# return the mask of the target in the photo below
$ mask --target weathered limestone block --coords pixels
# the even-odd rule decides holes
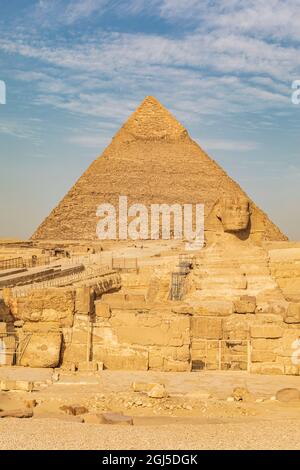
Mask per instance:
[[[12,318],[9,306],[6,305],[4,301],[5,300],[0,299],[0,322],[9,322],[13,319]],[[10,290],[7,290],[7,294],[9,294]]]
[[[300,322],[300,303],[290,303],[288,307],[287,311],[284,317],[284,319],[285,323],[292,324],[299,324]]]
[[[23,334],[42,333],[48,333],[52,332],[57,333],[59,332],[59,324],[56,322],[25,322],[21,330]]]
[[[0,335],[6,334],[7,332],[7,323],[3,322],[0,322]]]
[[[104,413],[103,412],[102,417],[104,421],[104,424],[119,425],[133,425],[133,419],[131,416],[127,416],[120,413]]]
[[[285,375],[300,375],[300,366],[294,365],[285,365],[284,369],[285,373]]]
[[[288,303],[284,300],[280,300],[272,301],[274,300],[270,301],[257,301],[256,313],[259,314],[270,314],[279,315],[283,316],[285,314],[288,307]]]
[[[254,338],[278,338],[282,337],[283,331],[283,330],[280,326],[272,325],[260,325],[256,326],[251,326],[251,337]]]
[[[122,314],[114,313],[110,321],[119,343],[135,344],[145,346],[155,346],[159,345],[164,346],[170,345],[181,346],[190,342],[189,336],[190,326],[190,320],[188,316],[176,315],[169,316],[165,318],[161,316],[156,315],[151,312],[150,314],[127,312],[122,312]]]
[[[256,305],[256,298],[252,296],[241,296],[240,299],[234,302],[234,309],[236,313],[245,314],[250,313],[248,314],[255,313]]]
[[[33,382],[21,380],[2,380],[0,385],[0,389],[3,391],[21,391],[30,392],[33,390],[34,386]]]
[[[72,326],[75,304],[75,292],[69,288],[51,288],[47,289],[33,290],[23,297],[12,299],[10,303],[12,313],[15,319],[33,322],[57,322],[62,327]]]
[[[63,365],[70,364],[78,364],[78,362],[83,362],[86,360],[87,354],[87,345],[86,340],[84,344],[76,344],[72,342],[71,344],[67,345],[63,353]]]
[[[161,370],[163,369],[163,365],[164,359],[162,355],[161,349],[150,348],[149,353],[149,369],[156,370]]]
[[[111,310],[109,304],[105,303],[100,300],[95,302],[95,313],[97,317],[102,318],[109,319],[111,316]]]
[[[24,366],[35,367],[53,368],[58,366],[60,361],[60,355],[62,340],[61,333],[49,333],[47,334],[32,334],[20,360],[20,365]]]
[[[257,374],[274,375],[283,375],[285,371],[284,369],[284,365],[272,362],[273,363],[255,363],[251,365],[251,373]]]
[[[76,345],[79,344],[83,345],[87,345],[89,332],[88,332],[87,328],[83,328],[85,329],[76,330],[74,328],[72,335],[72,345]]]
[[[221,339],[223,335],[222,324],[222,318],[207,317],[203,317],[193,316],[191,322],[191,330],[192,336],[196,338],[211,339]]]
[[[277,391],[276,395],[276,399],[281,402],[287,402],[285,403],[292,402],[296,402],[300,401],[300,392],[298,389],[294,388],[285,388],[278,391]]]
[[[189,305],[185,305],[179,304],[181,305],[176,305],[172,307],[171,311],[176,314],[189,315],[193,315],[195,312],[193,307]]]
[[[181,361],[190,361],[190,349],[188,345],[184,345],[181,347],[177,347],[176,350],[176,360]]]
[[[258,350],[254,350],[251,354],[251,361],[254,362],[275,362],[276,360],[276,354],[271,351]]]
[[[247,315],[243,316],[235,314],[223,320],[223,335],[224,339],[233,340],[246,340],[250,338],[250,329],[251,321],[247,319]]]
[[[131,303],[135,303],[135,302],[139,304],[145,302],[145,295],[141,294],[127,294],[126,297],[126,301]]]
[[[164,366],[163,370],[166,372],[183,372],[190,371],[191,369],[191,363],[188,361],[178,361],[170,359],[164,359]]]
[[[300,363],[300,328],[296,329],[287,329],[283,331],[283,336],[277,349],[276,348],[276,352],[280,358],[287,358],[286,365],[291,364]]]
[[[111,308],[125,308],[126,298],[126,294],[117,292],[118,293],[107,294],[103,294],[102,297],[103,302],[109,304]]]
[[[256,338],[258,339],[253,339],[251,340],[251,344],[253,351],[266,351],[275,352],[279,347],[281,343],[281,339],[274,339]]]
[[[103,348],[103,346],[95,345],[93,349],[93,360],[103,362],[105,369],[118,370],[148,370],[149,363],[148,358],[148,351],[144,349],[140,348],[133,348],[129,346],[126,347],[121,345],[119,347]]]
[[[77,365],[78,371],[85,372],[97,372],[98,370],[98,363],[94,361],[88,361],[90,362],[84,361],[80,361]]]
[[[88,286],[81,286],[76,289],[75,306],[75,312],[79,314],[83,314],[88,315],[92,314],[94,310],[94,290],[92,289]]]
[[[200,300],[202,301],[198,304],[194,306],[195,313],[200,315],[203,316],[205,315],[210,316],[227,316],[232,314],[233,312],[233,302],[231,301],[208,300],[205,300],[207,301]]]
[[[3,365],[12,365],[14,364],[16,348],[16,341],[15,337],[11,335],[9,336],[1,336],[0,334],[0,366]]]

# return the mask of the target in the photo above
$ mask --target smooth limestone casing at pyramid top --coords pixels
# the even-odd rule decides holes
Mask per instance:
[[[247,197],[240,187],[226,174],[224,170],[203,151],[199,145],[190,138],[186,129],[153,97],[147,97],[118,132],[100,157],[95,160],[56,207],[34,233],[32,239],[91,240],[96,239],[96,227],[99,220],[96,215],[97,207],[103,203],[110,203],[118,208],[119,196],[128,196],[128,204],[141,203],[149,207],[152,204],[194,204],[203,203],[205,207],[205,233],[221,231],[220,222],[213,212],[221,197]],[[245,238],[258,238],[264,240],[283,240],[287,239],[260,209],[250,200],[251,220]]]

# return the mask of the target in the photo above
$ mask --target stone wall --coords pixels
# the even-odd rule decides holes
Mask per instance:
[[[143,295],[128,295],[120,294],[105,295],[95,303],[95,316],[92,324],[83,316],[76,318],[71,339],[64,352],[64,363],[74,363],[74,357],[83,362],[87,356],[87,350],[89,327],[92,334],[90,359],[96,362],[103,362],[105,368],[112,369],[122,369],[145,370],[151,369],[169,371],[190,371],[190,316],[172,312],[171,308],[158,308],[147,304]]]

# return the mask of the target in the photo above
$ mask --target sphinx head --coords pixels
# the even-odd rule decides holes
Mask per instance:
[[[251,212],[250,211],[250,203],[248,199],[244,197],[226,196],[219,201],[217,216],[221,221],[223,226],[224,232],[239,232],[247,229],[249,225]]]

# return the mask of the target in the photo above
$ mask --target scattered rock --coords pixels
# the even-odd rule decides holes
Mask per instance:
[[[168,394],[166,390],[164,385],[160,384],[156,384],[155,386],[151,388],[148,392],[148,396],[151,398],[159,398],[159,399],[168,397]]]
[[[235,387],[233,391],[232,396],[235,402],[236,401],[251,402],[255,401],[255,397],[254,396],[247,388],[243,387]]]
[[[75,416],[82,415],[88,413],[88,409],[85,406],[81,405],[64,405],[60,407],[60,410],[64,411],[67,414]]]
[[[37,405],[37,401],[34,399],[30,400],[25,400],[24,403],[25,407],[31,409],[35,408]]]
[[[104,424],[110,424],[129,425],[133,425],[133,418],[129,416],[123,415],[119,413],[104,413],[103,412],[102,417],[104,421]]]
[[[84,415],[84,423],[91,424],[105,424],[106,422],[104,418],[101,414],[91,413]]]
[[[295,402],[300,401],[300,392],[298,389],[294,388],[286,388],[279,390],[276,394],[276,399],[281,402],[287,402],[285,403],[291,402]]]
[[[31,418],[33,415],[33,411],[28,409],[24,410],[12,410],[4,411],[0,412],[0,418],[9,418],[7,417],[16,418]]]
[[[30,392],[33,390],[34,386],[33,382],[18,380],[2,380],[0,383],[0,387],[1,391],[12,391],[10,390],[17,391],[23,391]]]

